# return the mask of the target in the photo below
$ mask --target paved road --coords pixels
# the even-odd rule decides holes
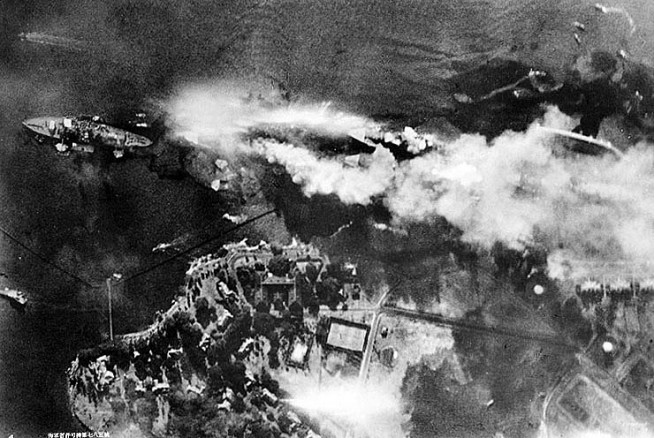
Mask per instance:
[[[461,328],[467,330],[476,331],[484,334],[504,336],[535,341],[570,349],[577,350],[580,348],[573,344],[565,342],[560,336],[533,331],[508,327],[494,326],[478,324],[473,323],[459,319],[451,318],[436,314],[392,307],[385,307],[382,312],[390,315],[401,316],[428,321],[435,324],[450,327]]]
[[[366,348],[364,352],[360,368],[359,379],[361,383],[364,383],[367,378],[370,362],[374,345],[374,342],[378,328],[380,318],[379,318],[384,309],[383,305],[392,289],[389,289],[383,293],[374,308],[373,318],[371,324],[371,328],[368,337]]]

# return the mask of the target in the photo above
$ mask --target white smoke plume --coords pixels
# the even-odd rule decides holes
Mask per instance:
[[[297,396],[287,400],[291,404],[305,411],[323,418],[328,418],[345,428],[355,432],[352,436],[359,436],[356,431],[361,431],[367,436],[373,436],[381,438],[392,438],[404,435],[401,429],[401,425],[403,421],[401,407],[396,395],[386,388],[380,386],[364,385],[356,381],[344,379],[343,381],[329,385],[306,385]]]
[[[349,132],[367,128],[372,123],[368,119],[336,110],[328,103],[315,104],[285,103],[276,92],[260,93],[250,90],[246,86],[235,82],[221,81],[214,84],[187,86],[179,90],[176,95],[168,104],[171,126],[176,133],[198,143],[219,147],[222,152],[247,152],[241,137],[253,128],[269,125],[285,128],[304,129],[326,136],[343,137]]]
[[[374,196],[385,193],[393,183],[395,160],[391,152],[384,148],[378,148],[373,154],[368,166],[351,168],[334,159],[320,158],[315,153],[303,148],[268,140],[259,140],[254,143],[255,149],[267,157],[269,161],[283,165],[292,177],[293,181],[303,187],[304,193],[310,196],[316,194],[336,194],[344,203],[365,205],[369,203]]]
[[[381,148],[375,153],[370,168],[346,169],[336,161],[323,159],[300,147],[268,143],[262,150],[269,159],[283,164],[297,183],[303,186],[306,195],[336,193],[344,203],[368,204],[373,196],[382,197],[398,225],[428,221],[441,216],[462,230],[465,241],[487,248],[497,241],[518,249],[536,241],[551,250],[563,247],[576,260],[600,259],[605,260],[642,260],[654,251],[654,201],[651,196],[654,191],[654,152],[643,145],[630,149],[621,160],[611,157],[565,157],[554,153],[554,147],[562,140],[538,128],[542,125],[567,130],[575,123],[556,109],[550,109],[543,120],[535,123],[525,133],[507,132],[491,142],[478,135],[465,135],[436,151],[396,164],[388,152]]]
[[[645,145],[639,145],[628,150],[622,158],[563,155],[554,151],[563,139],[538,128],[542,126],[569,130],[576,122],[554,107],[524,132],[507,132],[490,142],[480,135],[465,135],[409,160],[396,162],[389,150],[379,146],[365,165],[349,166],[334,158],[326,158],[300,144],[287,144],[272,140],[247,141],[244,135],[249,129],[262,124],[276,124],[292,128],[301,127],[326,135],[343,135],[353,130],[369,127],[372,122],[361,117],[336,112],[318,105],[265,107],[257,106],[253,109],[241,100],[243,91],[228,93],[223,89],[199,87],[182,94],[172,105],[175,124],[200,135],[231,136],[241,151],[260,154],[286,168],[296,184],[301,185],[306,195],[335,194],[346,204],[368,204],[375,198],[382,200],[393,215],[393,226],[402,227],[413,222],[427,222],[442,216],[461,230],[465,241],[487,248],[498,242],[517,249],[533,243],[544,246],[552,255],[552,272],[562,276],[574,270],[574,260],[642,260],[654,252],[654,151]]]
[[[556,220],[552,215],[555,208],[554,204],[563,201],[570,193],[571,177],[562,164],[553,154],[548,142],[549,137],[534,124],[526,133],[507,132],[489,145],[484,137],[476,135],[465,135],[439,151],[402,163],[393,189],[387,198],[387,204],[399,221],[425,221],[440,215],[464,231],[463,239],[489,248],[496,240],[518,249],[532,240],[535,227],[543,227]],[[550,114],[545,123],[549,125],[560,125],[564,120],[560,114]]]
[[[654,203],[651,196],[654,190],[654,152],[643,145],[629,150],[621,160],[610,157],[561,157],[554,153],[553,144],[561,140],[544,133],[536,123],[524,133],[507,132],[489,144],[480,136],[463,136],[442,150],[402,163],[399,168],[394,186],[387,194],[386,203],[398,221],[423,221],[441,215],[464,232],[462,239],[488,248],[497,240],[517,249],[536,240],[550,249],[563,248],[557,253],[558,267],[563,268],[563,259],[578,260],[600,259],[605,260],[643,260],[654,251]],[[569,128],[570,120],[552,108],[541,123],[550,127]]]

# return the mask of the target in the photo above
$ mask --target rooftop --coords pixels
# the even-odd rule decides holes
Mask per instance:
[[[327,338],[327,344],[334,347],[356,352],[362,352],[365,348],[370,327],[366,325],[357,323],[342,319],[332,318]]]

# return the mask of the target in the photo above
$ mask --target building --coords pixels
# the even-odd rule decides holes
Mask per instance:
[[[286,361],[287,365],[289,365],[298,368],[305,368],[309,359],[310,354],[312,345],[312,338],[309,338],[308,341],[298,335],[295,339],[291,347],[288,352],[288,356]]]
[[[277,405],[279,401],[278,397],[269,390],[267,388],[263,388],[261,391],[262,398],[265,403],[271,406],[275,406]]]
[[[361,300],[361,287],[359,283],[343,283],[343,294],[346,301],[350,300],[355,302]]]
[[[165,381],[161,382],[159,382],[155,378],[154,383],[154,384],[152,388],[152,392],[155,394],[165,394],[169,392],[170,392],[170,387],[169,383]]]
[[[293,302],[300,302],[294,278],[280,277],[270,275],[262,280],[260,288],[255,291],[255,305],[256,305],[262,302],[266,304],[275,306],[276,310],[283,310],[276,307],[281,304],[287,309]]]
[[[255,342],[253,338],[248,338],[244,340],[236,354],[237,358],[243,358],[249,355],[250,353],[253,349],[255,345]]]
[[[315,256],[306,255],[308,256],[303,256],[299,258],[295,259],[296,267],[300,272],[306,274],[308,266],[312,266],[316,271],[319,275],[322,271],[325,266],[325,262],[322,258]]]
[[[362,353],[365,349],[367,344],[370,328],[368,325],[357,323],[343,319],[335,318],[331,318],[326,344],[331,347],[349,352]]]
[[[618,370],[618,378],[621,382],[621,386],[636,398],[654,413],[654,367],[643,355],[636,354],[626,362],[622,368]]]
[[[254,300],[252,304],[256,306],[262,303],[268,306],[273,305],[279,311],[288,309],[295,301],[302,306],[301,297],[298,293],[295,278],[297,272],[305,274],[308,266],[313,266],[319,275],[328,263],[327,258],[320,255],[319,251],[312,246],[294,242],[290,245],[282,247],[280,256],[288,260],[293,266],[290,273],[286,276],[277,276],[268,271],[267,266],[274,257],[272,246],[263,241],[255,246],[248,246],[245,242],[224,246],[229,251],[225,258],[231,270],[235,272],[240,268],[253,269],[260,277],[260,281],[254,292]]]
[[[595,304],[599,304],[603,300],[604,296],[604,289],[601,283],[594,280],[587,280],[582,283],[577,285],[576,286],[576,292],[582,302],[585,306],[589,306]]]
[[[610,436],[651,436],[654,430],[651,413],[637,400],[620,386],[612,376],[598,367],[589,359],[583,356],[578,356],[579,364],[568,373],[545,399],[544,420],[548,437],[556,438],[575,437],[585,434],[592,436],[603,434]]]
[[[217,306],[217,318],[215,322],[216,323],[216,327],[222,330],[225,330],[233,319],[233,315],[228,310],[221,306]]]

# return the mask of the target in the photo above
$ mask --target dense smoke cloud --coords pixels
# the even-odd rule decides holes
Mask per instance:
[[[370,122],[364,118],[335,110],[328,104],[302,104],[278,105],[284,101],[279,90],[244,84],[237,81],[222,81],[218,83],[186,87],[179,90],[171,101],[168,110],[171,116],[169,122],[175,131],[191,140],[218,147],[222,153],[243,152],[249,149],[243,145],[241,136],[250,130],[266,125],[282,126],[288,129],[303,129],[331,137],[343,137],[350,131],[367,126]]]
[[[225,212],[212,191],[200,191],[190,184],[169,184],[147,174],[141,162],[129,161],[113,164],[101,175],[85,164],[74,170],[77,160],[54,157],[40,148],[22,144],[17,134],[22,120],[31,116],[85,113],[117,117],[148,108],[147,101],[167,95],[179,83],[201,78],[222,76],[227,71],[241,79],[250,74],[278,77],[294,92],[345,102],[368,113],[410,115],[450,101],[445,78],[489,59],[493,54],[509,53],[527,63],[560,72],[578,48],[570,36],[569,24],[573,17],[586,23],[588,31],[583,44],[604,47],[605,40],[615,41],[622,32],[596,32],[598,19],[581,15],[583,7],[594,13],[589,4],[553,5],[548,2],[524,1],[462,2],[466,10],[439,2],[382,2],[373,6],[368,1],[332,2],[288,2],[209,0],[186,2],[67,0],[60,2],[31,0],[7,3],[3,11],[0,49],[2,89],[3,167],[4,223],[29,245],[70,270],[99,281],[116,270],[135,272],[137,253],[146,262],[154,245],[206,227]],[[80,316],[57,312],[44,318],[39,314],[6,321],[11,337],[3,339],[2,372],[11,377],[0,396],[2,434],[35,435],[66,429],[54,418],[68,416],[67,406],[54,410],[52,400],[43,394],[43,363],[53,375],[64,369],[76,348],[89,342],[103,322],[90,317],[88,326],[80,323]],[[32,294],[71,299],[74,288],[58,274],[37,267],[33,258],[23,257],[6,244],[2,247],[6,265]],[[170,301],[162,280],[152,278],[128,295],[131,310],[115,314],[140,314],[141,322]],[[337,180],[339,186],[356,177],[365,191],[349,202],[365,203],[371,196],[392,196],[396,171],[386,180],[377,174],[370,177],[382,186],[367,188],[364,168]],[[634,58],[651,56],[651,40],[640,30],[653,24],[641,14],[630,52]],[[38,32],[62,38],[63,47],[50,47],[17,41],[20,32]],[[251,123],[280,121],[258,105],[240,106],[235,107]],[[221,106],[219,94],[204,115],[201,103],[194,108],[216,128],[234,126],[209,117],[213,107]],[[335,112],[316,104],[311,111],[297,110],[313,119],[322,111],[328,126]],[[651,9],[649,0],[633,0],[623,6],[630,11]],[[221,146],[249,149],[246,141],[227,142],[218,130]],[[352,123],[334,124],[340,132],[366,121],[354,116]],[[321,170],[334,162],[312,154]],[[164,274],[175,288],[179,278],[172,271]],[[604,220],[597,229],[598,241],[604,241]],[[97,294],[90,298],[83,294],[78,301],[101,300],[105,299]],[[25,341],[32,345],[29,357],[22,354]],[[90,52],[79,53],[83,41]],[[612,16],[623,26],[622,16]]]
[[[654,248],[654,240],[646,238],[654,232],[654,209],[649,197],[652,187],[651,169],[654,165],[652,152],[644,147],[637,147],[629,151],[622,160],[606,157],[561,157],[556,155],[552,147],[557,140],[539,130],[537,123],[523,133],[507,132],[489,144],[479,136],[464,136],[444,149],[404,163],[400,167],[394,188],[386,197],[386,202],[398,222],[428,220],[439,214],[464,231],[463,239],[489,248],[496,240],[516,249],[532,243],[543,244],[547,249],[564,248],[577,259],[638,259],[646,257]],[[570,127],[570,121],[555,110],[550,110],[543,124],[555,127]]]
[[[400,164],[393,188],[387,193],[386,203],[398,222],[429,220],[440,215],[462,230],[464,240],[489,248],[496,240],[517,249],[533,243],[544,245],[548,250],[563,248],[576,259],[643,259],[654,250],[654,240],[650,238],[654,231],[654,206],[650,200],[654,154],[643,146],[631,149],[621,161],[610,157],[562,157],[553,152],[556,140],[538,128],[539,124],[568,129],[572,121],[552,108],[542,122],[535,123],[524,133],[507,132],[490,143],[480,136],[463,136],[443,149]]]
[[[306,149],[287,144],[283,144],[273,141],[259,141],[254,144],[256,150],[266,156],[269,161],[283,165],[292,176],[293,182],[302,186],[305,194],[309,196],[316,194],[336,194],[343,203],[350,204],[357,204],[364,205],[369,203],[373,196],[383,193],[390,188],[396,163],[392,153],[387,149],[379,148],[373,153],[370,165],[366,169],[352,168],[345,167],[343,163],[333,159],[320,158],[315,154]]]
[[[340,420],[356,429],[364,431],[367,435],[382,438],[389,438],[401,436],[402,413],[397,397],[388,387],[363,385],[351,378],[344,381],[328,385],[319,385],[307,382],[298,395],[288,400],[293,405],[305,411]]]
[[[307,196],[318,194],[336,194],[343,203],[366,205],[376,198],[380,198],[392,214],[394,226],[429,222],[441,216],[463,231],[462,240],[489,249],[496,241],[518,250],[534,243],[543,246],[551,252],[552,274],[563,275],[560,263],[591,259],[614,260],[624,259],[641,260],[654,251],[654,240],[647,237],[654,235],[654,201],[650,201],[654,183],[654,152],[642,145],[630,149],[623,158],[563,155],[555,151],[560,140],[539,128],[543,126],[569,130],[576,122],[555,108],[550,108],[544,117],[524,132],[507,132],[491,141],[479,135],[463,135],[456,140],[412,159],[397,162],[388,149],[379,147],[364,166],[348,167],[344,162],[325,156],[301,144],[289,144],[267,139],[249,140],[243,134],[259,124],[271,124],[294,128],[301,127],[327,135],[334,135],[372,126],[372,121],[315,106],[277,107],[265,108],[259,104],[253,112],[250,105],[238,99],[236,88],[228,95],[195,89],[175,101],[172,112],[174,119],[183,130],[216,138],[226,134],[236,140],[240,151],[263,155],[271,162],[282,164]]]

